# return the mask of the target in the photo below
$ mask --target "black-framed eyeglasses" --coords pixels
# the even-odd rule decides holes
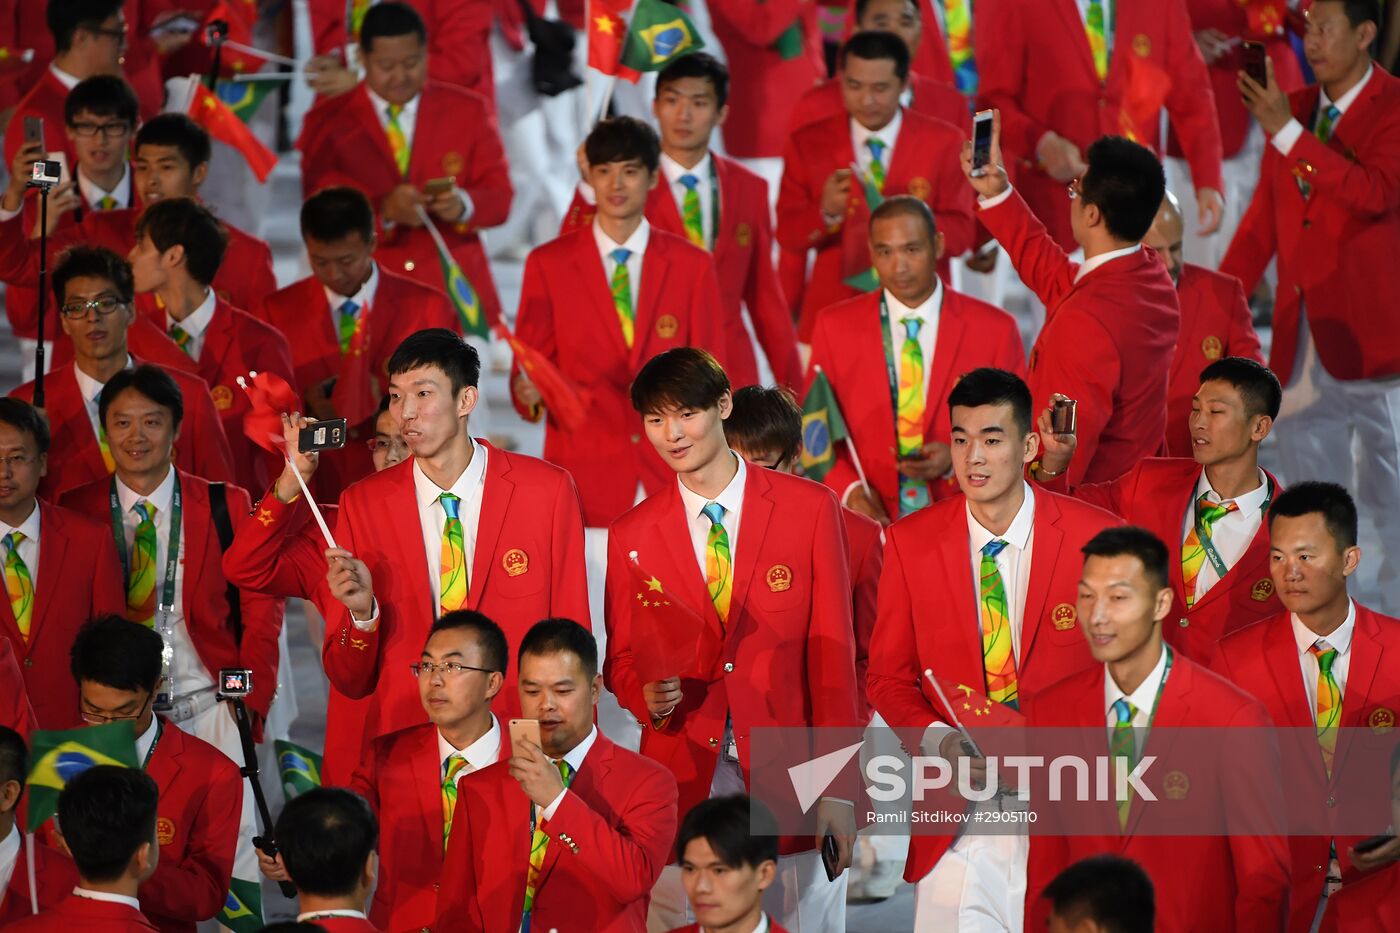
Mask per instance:
[[[101,124],[89,122],[77,122],[68,124],[74,134],[80,137],[89,138],[96,136],[99,132],[107,139],[119,138],[130,133],[133,129],[129,123],[121,122],[105,123]]]
[[[409,665],[414,676],[420,678],[430,678],[435,674],[440,672],[445,678],[454,677],[465,671],[475,671],[489,674],[496,672],[492,670],[454,662],[447,662],[440,664],[432,662],[420,662]]]
[[[85,709],[81,712],[81,717],[84,722],[90,725],[99,725],[127,721],[135,721],[141,718],[154,698],[154,694],[148,694],[135,713],[128,715],[120,715],[90,712]]]
[[[79,320],[87,317],[89,311],[96,310],[102,318],[110,315],[120,308],[124,307],[126,303],[120,299],[112,296],[103,296],[98,298],[84,301],[74,301],[63,304],[60,309],[64,317],[74,320]]]
[[[121,28],[115,29],[111,29],[99,26],[90,26],[80,27],[86,31],[98,36],[110,38],[123,45],[127,44],[128,38],[127,31],[124,24]]]

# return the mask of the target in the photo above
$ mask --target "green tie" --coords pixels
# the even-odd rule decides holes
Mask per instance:
[[[632,252],[624,248],[616,248],[609,254],[616,264],[612,275],[610,284],[613,301],[626,345],[630,350],[634,343],[635,312],[633,307],[630,277],[627,264]]]
[[[341,354],[343,355],[349,352],[358,324],[358,313],[359,307],[354,301],[347,299],[338,309],[338,336]]]
[[[445,760],[445,774],[442,784],[443,836],[443,847],[445,852],[447,847],[453,822],[453,815],[458,796],[456,780],[463,768],[467,765],[467,761],[459,754],[454,753]]]
[[[869,168],[869,177],[876,190],[883,194],[886,178],[886,169],[883,163],[883,156],[887,148],[884,141],[875,136],[870,136],[865,142],[871,153],[871,160]]]
[[[1139,710],[1126,698],[1120,698],[1113,705],[1112,710],[1116,716],[1110,744],[1110,752],[1113,759],[1122,759],[1126,761],[1128,772],[1134,767],[1136,754],[1133,721]],[[1118,815],[1121,829],[1126,827],[1131,807],[1132,792],[1129,784],[1124,799],[1117,802]]]
[[[411,150],[398,118],[403,109],[402,105],[396,104],[389,104],[387,110],[388,118],[385,130],[396,165],[401,176],[407,177],[409,169]]]
[[[1342,711],[1342,699],[1339,685],[1333,673],[1333,668],[1338,652],[1325,639],[1319,639],[1309,649],[1317,661],[1319,669],[1315,722],[1316,733],[1327,773],[1330,779],[1333,769],[1339,724]]]
[[[532,806],[532,816],[533,828],[524,909],[523,933],[528,933],[530,915],[537,893],[539,875],[542,869],[550,836],[541,828],[540,821]],[[568,788],[575,773],[572,767],[562,758],[554,763],[559,771],[565,788]]]
[[[1314,132],[1317,138],[1324,143],[1330,140],[1335,123],[1341,117],[1341,110],[1334,104],[1328,106],[1318,121]]]
[[[926,406],[924,379],[925,362],[918,336],[924,322],[921,318],[910,316],[901,320],[907,334],[901,346],[898,374],[898,400],[896,418],[898,453],[902,455],[917,454],[923,450]],[[906,516],[930,504],[929,488],[927,482],[900,474],[899,482],[899,516]]]
[[[192,357],[194,356],[191,345],[193,338],[179,323],[171,323],[169,330],[169,335],[180,348],[188,355]]]
[[[726,509],[717,502],[708,502],[701,511],[711,523],[706,542],[706,576],[707,588],[722,624],[727,622],[732,598],[732,561],[730,540],[722,521]]]
[[[115,198],[109,195],[101,198],[98,205],[99,210],[106,211],[116,209],[118,204]]]
[[[155,622],[156,606],[156,568],[158,539],[155,523],[157,508],[143,499],[132,507],[138,518],[129,561],[127,585],[127,616],[130,621],[153,627]]]
[[[1090,47],[1097,77],[1102,83],[1108,74],[1109,57],[1106,37],[1104,9],[1101,0],[1090,0],[1085,15],[1086,34]]]
[[[686,188],[682,206],[683,223],[687,236],[693,244],[701,248],[706,248],[706,240],[703,229],[702,212],[698,190],[699,179],[694,175],[686,174],[679,178],[680,183]]]
[[[5,581],[14,617],[22,637],[27,643],[30,634],[34,601],[34,588],[29,570],[18,552],[18,545],[26,539],[23,533],[15,531],[6,535],[3,540],[3,545],[6,551],[4,566]]]

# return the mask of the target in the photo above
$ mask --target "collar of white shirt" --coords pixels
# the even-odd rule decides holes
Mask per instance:
[[[563,760],[568,763],[574,774],[578,772],[587,755],[593,746],[598,736],[597,727],[593,726],[587,736],[572,749],[563,756]]]
[[[938,325],[944,294],[940,279],[935,274],[934,279],[935,287],[929,298],[917,306],[912,308],[903,304],[887,289],[883,292],[891,325],[898,332],[897,324],[907,317],[913,316],[922,319],[924,328],[936,328]]]
[[[67,90],[71,91],[80,81],[79,78],[63,70],[56,65],[51,63],[50,68],[51,73]]]
[[[139,760],[145,761],[154,744],[159,726],[158,717],[153,715],[147,728],[136,740],[136,749]]]
[[[357,306],[357,312],[372,304],[379,282],[379,273],[377,263],[371,261],[371,273],[357,292],[353,295],[345,296],[337,293],[328,287],[322,287],[332,313],[338,313],[340,306],[347,300],[353,301]]]
[[[0,541],[13,532],[17,532],[23,534],[26,540],[37,543],[40,535],[40,507],[36,499],[30,514],[20,524],[12,526],[0,521]]]
[[[366,81],[365,88],[368,97],[374,109],[381,126],[387,126],[389,118],[388,110],[391,103],[375,94]],[[416,95],[402,106],[398,119],[400,127],[405,129],[405,124],[412,127],[416,122],[416,115],[422,93]]]
[[[872,137],[879,137],[886,147],[881,160],[887,170],[890,164],[889,154],[895,145],[902,125],[902,106],[896,112],[890,122],[883,127],[875,130],[866,128],[853,117],[850,120],[850,126],[853,150],[859,162],[863,154],[872,156],[867,145],[867,140]]]
[[[1236,503],[1239,513],[1243,515],[1250,515],[1261,508],[1268,493],[1268,480],[1261,469],[1258,474],[1259,478],[1259,486],[1249,492],[1236,497],[1232,500]],[[1224,501],[1212,487],[1203,469],[1195,491],[1195,501],[1204,494],[1208,496],[1209,501],[1219,503]]]
[[[444,492],[454,493],[461,501],[470,498],[478,493],[483,484],[486,470],[487,448],[469,437],[473,450],[469,464],[449,489],[445,490],[437,486],[422,470],[421,466],[415,457],[412,471],[416,498],[421,509],[430,509]]]
[[[85,401],[90,404],[96,403],[105,384],[98,381],[85,373],[80,369],[75,361],[73,365],[73,370],[81,395]],[[123,369],[132,369],[136,366],[134,359],[129,355]]]
[[[759,921],[750,933],[767,933],[770,929],[770,924],[766,913],[760,912]],[[700,925],[698,928],[702,933],[710,933],[710,929]]]
[[[1032,488],[1023,481],[1024,491],[1023,502],[1006,532],[1000,535],[995,535],[979,523],[973,515],[970,507],[966,505],[970,543],[973,550],[980,552],[987,543],[995,539],[1002,539],[1019,551],[1025,551],[1033,525],[1035,509],[1035,494]]]
[[[316,919],[338,917],[367,919],[365,914],[361,910],[347,909],[328,909],[301,913],[297,917],[297,923],[314,923]]]
[[[1374,70],[1374,65],[1368,65],[1368,69],[1360,81],[1345,93],[1336,101],[1329,100],[1325,91],[1319,85],[1319,103],[1318,112],[1322,113],[1330,106],[1336,106],[1340,113],[1345,114],[1350,106],[1354,103],[1371,78]]]
[[[1330,647],[1336,649],[1339,655],[1345,655],[1349,652],[1354,633],[1356,618],[1355,602],[1349,599],[1347,616],[1341,626],[1328,635],[1322,637]],[[1301,656],[1307,653],[1320,637],[1307,628],[1295,613],[1289,613],[1298,654]]]
[[[167,311],[166,316],[167,331],[177,323],[183,330],[193,338],[200,338],[208,327],[215,312],[217,301],[217,295],[211,287],[206,293],[204,300],[183,320],[177,322]]]
[[[686,168],[665,153],[660,154],[660,166],[669,184],[673,187],[680,183],[680,178],[685,175],[694,175],[702,185],[707,185],[710,179],[712,155],[707,151],[701,159],[693,168]]]
[[[16,823],[12,825],[10,831],[0,842],[0,866],[11,864],[17,860],[21,838],[21,834]]]
[[[1163,644],[1157,663],[1149,674],[1132,694],[1125,694],[1114,680],[1106,665],[1104,673],[1104,685],[1105,717],[1110,722],[1116,721],[1116,715],[1113,711],[1114,704],[1120,699],[1126,697],[1139,713],[1150,718],[1153,714],[1158,691],[1166,672],[1167,649]]]
[[[84,173],[80,170],[75,172],[79,187],[83,197],[89,208],[96,210],[100,209],[100,203],[104,197],[111,197],[116,201],[119,208],[126,208],[131,206],[127,200],[130,190],[130,164],[124,160],[122,176],[111,191],[103,190]]]
[[[131,489],[118,476],[115,481],[123,516],[127,515],[138,502],[145,501],[155,506],[159,517],[168,514],[172,502],[175,478],[175,470],[172,464],[166,476],[151,495],[143,495]]]
[[[613,251],[621,247],[630,251],[629,260],[642,257],[648,247],[650,226],[645,217],[625,242],[619,244],[603,231],[595,218],[592,228],[596,245],[603,260],[605,269]],[[634,295],[637,286],[633,283]]]
[[[1077,271],[1074,281],[1075,285],[1092,271],[1116,259],[1136,253],[1142,249],[1141,243],[1132,246],[1099,254],[1084,261]]]
[[[687,518],[693,519],[702,515],[704,507],[711,501],[719,503],[727,514],[735,514],[742,508],[746,481],[746,464],[743,458],[730,451],[737,464],[737,471],[723,490],[713,499],[708,499],[689,489],[678,475],[677,480],[678,486]],[[730,549],[734,547],[733,541]]]
[[[76,896],[97,901],[126,905],[136,910],[140,911],[140,905],[137,898],[113,893],[95,891],[78,886],[73,889],[72,894]]]
[[[473,771],[482,769],[496,762],[499,756],[502,733],[498,722],[492,713],[490,727],[483,735],[464,749],[457,749],[438,731],[439,764],[445,763],[450,756],[457,755],[465,759]]]

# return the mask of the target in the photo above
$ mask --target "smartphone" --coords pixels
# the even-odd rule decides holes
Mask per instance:
[[[990,163],[993,121],[993,111],[989,109],[977,112],[974,117],[972,163],[973,168],[972,175],[979,177],[986,174],[987,167]]]
[[[542,747],[541,733],[539,721],[535,719],[510,719],[508,724],[510,741],[513,748],[519,747],[524,740],[528,740],[538,747]]]
[[[1051,425],[1053,433],[1071,435],[1075,434],[1077,421],[1077,404],[1075,400],[1062,398],[1054,401],[1051,414]]]
[[[445,176],[428,180],[423,187],[423,193],[429,197],[436,197],[440,195],[451,191],[455,184],[455,179],[451,176]]]
[[[1243,69],[1249,78],[1262,87],[1267,87],[1267,55],[1265,47],[1262,43],[1247,40],[1242,42],[1242,53]]]
[[[828,833],[823,839],[821,853],[822,863],[829,881],[835,881],[839,874],[837,867],[839,860],[839,853],[835,837]]]
[[[25,145],[36,144],[42,144],[44,140],[44,121],[42,117],[26,116],[23,121],[23,140]]]
[[[326,450],[343,448],[347,440],[347,420],[343,418],[311,422],[307,427],[300,429],[298,441],[298,450],[302,453],[312,453]]]
[[[1390,843],[1396,837],[1384,834],[1371,837],[1355,844],[1353,848],[1356,853],[1363,854],[1376,850]]]

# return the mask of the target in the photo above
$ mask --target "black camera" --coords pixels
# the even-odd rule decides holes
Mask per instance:
[[[250,694],[253,688],[252,670],[244,669],[220,669],[219,674],[218,696],[222,698],[245,698]]]

